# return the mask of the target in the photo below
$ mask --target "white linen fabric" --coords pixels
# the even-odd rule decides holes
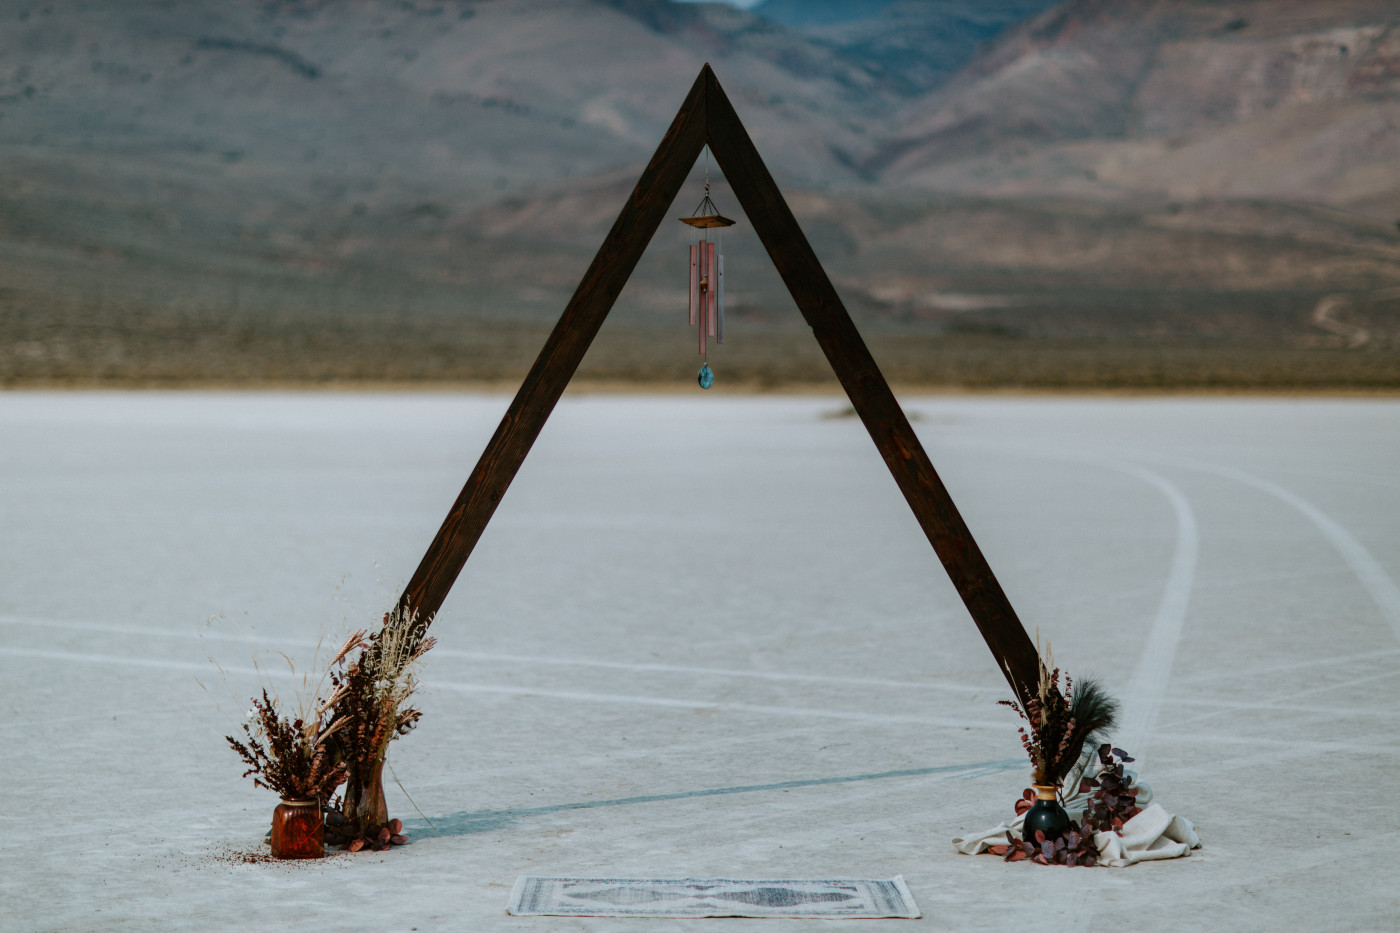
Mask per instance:
[[[1168,813],[1159,803],[1152,802],[1153,795],[1150,786],[1137,780],[1134,771],[1124,769],[1138,789],[1137,802],[1142,811],[1127,821],[1120,832],[1095,833],[1094,842],[1100,854],[1097,864],[1108,867],[1124,867],[1143,861],[1189,856],[1191,850],[1200,847],[1201,843],[1191,821],[1181,816]],[[1017,815],[1013,819],[981,832],[953,839],[952,844],[960,853],[973,855],[985,852],[992,846],[1006,844],[1007,831],[1020,840],[1024,815]],[[1065,800],[1065,808],[1072,820],[1081,821],[1090,796],[1077,793]],[[1065,784],[1077,787],[1088,763],[1083,761]]]
[[[1100,853],[1099,864],[1111,867],[1125,867],[1141,861],[1174,858],[1189,855],[1191,850],[1199,847],[1201,843],[1192,823],[1182,816],[1169,814],[1159,803],[1153,803],[1125,823],[1121,832],[1101,832],[1095,834],[1094,841]]]

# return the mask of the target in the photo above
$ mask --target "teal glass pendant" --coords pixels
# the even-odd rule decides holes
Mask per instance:
[[[706,362],[700,370],[698,374],[697,381],[701,389],[707,390],[712,387],[714,380],[714,374]]]

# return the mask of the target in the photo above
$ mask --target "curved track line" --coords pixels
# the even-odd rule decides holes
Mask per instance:
[[[461,693],[540,698],[580,702],[645,706],[695,711],[752,713],[764,715],[838,720],[884,724],[913,724],[963,730],[972,728],[1001,730],[1006,726],[1003,722],[979,721],[928,716],[884,714],[802,707],[689,700],[668,697],[543,689],[538,688],[462,683],[438,680],[423,680],[423,686]],[[13,647],[0,647],[0,657],[28,657],[70,662],[97,664],[112,667],[139,667],[178,671],[210,672],[211,665],[185,661]],[[285,678],[296,675],[276,670],[224,667],[223,671],[241,674]]]
[[[1250,703],[1213,704],[1208,700],[1193,705],[1215,706],[1216,708],[1190,716],[1174,719],[1173,728],[1180,729],[1206,720],[1227,716],[1235,716],[1246,710],[1260,711],[1271,710],[1293,710],[1306,712],[1316,715],[1321,712],[1334,717],[1345,715],[1390,716],[1394,714],[1389,710],[1381,708],[1361,711],[1351,714],[1335,707],[1320,708],[1314,705],[1294,705],[1280,701],[1262,701]],[[1318,695],[1400,677],[1400,671],[1388,671],[1382,673],[1356,678],[1340,683],[1290,693],[1287,700],[1294,700],[1304,697]]]
[[[1380,611],[1396,638],[1400,640],[1400,589],[1389,574],[1359,540],[1329,516],[1306,500],[1284,488],[1247,472],[1233,468],[1183,459],[1180,464],[1196,470],[1230,479],[1271,495],[1291,506],[1311,521],[1339,553]]]
[[[1242,667],[1234,669],[1234,673],[1250,676],[1285,673],[1302,669],[1317,669],[1325,665],[1348,664],[1364,660],[1372,660],[1400,654],[1400,648],[1391,648],[1314,658],[1303,661],[1257,667]],[[1187,682],[1213,682],[1220,675],[1213,674],[1204,678],[1199,676],[1188,678]]]
[[[491,694],[564,700],[574,702],[637,705],[696,711],[752,713],[767,715],[809,717],[886,724],[917,724],[963,730],[975,727],[980,729],[1001,730],[1005,728],[1005,722],[979,721],[929,716],[884,714],[775,705],[689,700],[664,697],[487,685],[423,680],[424,686],[470,694]]]
[[[530,666],[563,666],[666,673],[689,673],[703,676],[774,681],[802,682],[985,694],[1002,688],[996,683],[986,686],[941,683],[936,681],[918,682],[771,671],[732,669],[658,663],[639,663],[473,651],[440,647],[433,648],[433,657],[452,657],[488,663],[506,662]],[[236,641],[255,647],[251,637],[203,630],[195,632],[103,623],[55,620],[7,615],[0,615],[0,625],[8,625],[79,630],[170,639]],[[276,644],[312,649],[319,647],[311,640],[259,635],[259,645]]]
[[[984,686],[940,683],[935,681],[915,682],[870,678],[843,677],[827,675],[733,669],[671,664],[623,662],[467,651],[467,650],[433,648],[435,654],[475,661],[497,662],[504,661],[526,665],[588,667],[644,672],[687,673],[705,676],[796,682],[824,683],[854,686],[870,686],[911,689],[932,689],[956,692],[983,694],[997,690],[998,685]]]
[[[1172,507],[1178,527],[1177,541],[1162,598],[1124,700],[1118,735],[1118,743],[1132,750],[1136,758],[1142,759],[1161,710],[1183,629],[1197,567],[1199,551],[1199,531],[1194,512],[1184,494],[1174,485],[1159,474],[1134,464],[1122,463],[1119,468],[1154,486],[1163,494]]]
[[[1165,698],[1183,628],[1196,573],[1199,553],[1199,530],[1194,511],[1185,495],[1162,475],[1140,464],[1069,450],[1043,449],[1004,444],[966,444],[961,446],[1011,450],[1023,455],[1082,464],[1127,474],[1157,489],[1167,499],[1177,523],[1177,536],[1171,564],[1158,608],[1150,627],[1145,645],[1129,682],[1115,742],[1131,751],[1136,759],[1143,760]]]
[[[191,671],[208,675],[217,671],[211,664],[152,658],[106,655],[87,652],[73,652],[0,646],[0,657],[26,657],[60,661],[97,664],[116,667],[140,667],[174,671]],[[224,671],[240,674],[283,676],[280,671],[260,671],[254,668],[224,667]]]
[[[1316,306],[1311,316],[1311,323],[1345,340],[1347,348],[1354,349],[1363,346],[1369,342],[1371,336],[1368,330],[1361,326],[1340,321],[1334,316],[1337,311],[1350,308],[1352,304],[1350,297],[1344,294],[1334,294],[1323,297]]]
[[[1162,597],[1124,699],[1115,743],[1130,750],[1141,766],[1162,707],[1184,626],[1199,557],[1199,530],[1194,511],[1185,495],[1161,474],[1135,463],[1073,451],[1040,450],[1035,448],[980,444],[964,446],[995,446],[1031,456],[1083,464],[1130,475],[1159,490],[1171,506],[1177,525],[1176,543]],[[1051,904],[1066,921],[1065,929],[1082,927],[1092,917],[1096,902],[1085,889],[1063,888],[1051,897]]]
[[[1124,698],[1115,743],[1130,750],[1137,760],[1137,768],[1142,769],[1150,739],[1155,731],[1173,669],[1194,582],[1199,555],[1199,530],[1194,511],[1184,494],[1162,475],[1139,464],[1105,459],[1101,463],[1140,479],[1160,491],[1171,506],[1177,525],[1177,539],[1163,595]],[[1070,913],[1072,927],[1084,927],[1092,919],[1095,903],[1088,891],[1082,889],[1070,894]]]

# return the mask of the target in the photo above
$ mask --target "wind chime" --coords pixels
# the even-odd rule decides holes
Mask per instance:
[[[698,328],[698,348],[703,363],[696,380],[703,390],[713,386],[714,375],[708,364],[708,339],[713,337],[716,343],[724,343],[724,263],[720,230],[736,222],[722,216],[711,199],[708,166],[705,174],[704,199],[691,216],[678,219],[699,230],[698,241],[689,246],[690,266],[689,291],[689,325]]]

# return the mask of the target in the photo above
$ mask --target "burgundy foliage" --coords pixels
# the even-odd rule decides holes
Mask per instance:
[[[1124,771],[1123,765],[1134,760],[1122,750],[1103,744],[1096,750],[1102,767],[1096,777],[1082,779],[1080,793],[1093,793],[1082,823],[1071,820],[1069,829],[1058,839],[1046,840],[1042,831],[1037,831],[1033,840],[1021,840],[1007,830],[1007,844],[990,846],[989,853],[1003,856],[1006,862],[1030,860],[1042,865],[1092,866],[1097,864],[1099,853],[1093,841],[1094,833],[1104,831],[1121,831],[1123,824],[1141,811],[1135,802],[1138,791]],[[1016,811],[1019,815],[1029,810],[1035,798],[1034,792],[1027,788],[1016,802]]]

